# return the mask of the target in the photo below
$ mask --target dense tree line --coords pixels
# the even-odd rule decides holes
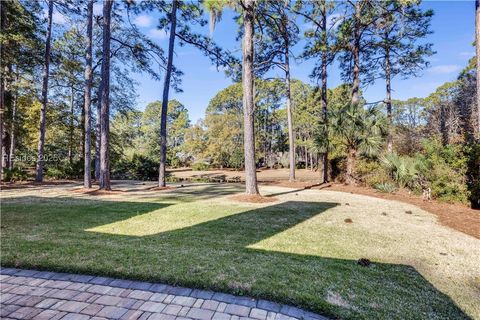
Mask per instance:
[[[381,1],[367,0],[334,2],[293,0],[276,2],[247,0],[163,1],[98,1],[103,13],[94,13],[95,0],[62,0],[34,1],[15,0],[1,3],[1,96],[2,172],[6,180],[19,179],[30,173],[40,182],[45,174],[52,178],[83,178],[85,188],[90,188],[94,178],[102,189],[111,189],[110,177],[157,179],[160,187],[164,187],[168,179],[166,166],[226,167],[246,170],[246,194],[258,194],[256,171],[259,167],[289,167],[289,180],[295,180],[295,168],[308,168],[323,182],[340,180],[350,184],[365,183],[386,191],[404,186],[417,191],[431,188],[436,197],[479,205],[479,167],[480,112],[477,99],[477,60],[473,59],[455,81],[444,84],[428,97],[397,101],[393,95],[392,78],[418,76],[428,65],[428,58],[435,53],[428,39],[433,11],[421,9],[419,1]],[[176,45],[192,45],[235,80],[234,84],[218,92],[208,105],[204,119],[194,124],[190,123],[186,107],[170,98],[170,88],[181,90],[182,71],[174,65]],[[214,42],[214,38],[192,29],[191,25],[206,26],[209,13],[212,31],[226,9],[237,12],[238,34],[242,49],[241,56],[230,53]],[[135,85],[131,72],[143,72],[158,81],[163,94],[162,101],[150,103],[144,111],[135,110]],[[169,34],[168,45],[163,49],[131,23],[131,16],[150,13],[160,16],[158,27]],[[314,60],[311,85],[296,80],[290,66],[299,60]],[[362,89],[379,80],[385,85],[385,100],[376,102],[364,101]],[[344,84],[335,88],[328,88],[329,66],[338,63]],[[70,21],[61,25],[54,23],[54,12],[61,12]],[[448,179],[440,168],[445,167],[455,179]],[[269,75],[281,71],[281,77],[273,79]]]

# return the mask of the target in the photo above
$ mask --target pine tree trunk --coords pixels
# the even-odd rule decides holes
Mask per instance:
[[[291,92],[291,85],[290,66],[289,62],[290,58],[290,42],[288,30],[288,25],[289,23],[286,11],[283,11],[282,20],[282,34],[284,38],[284,42],[285,60],[284,67],[285,71],[286,93],[287,126],[288,133],[289,155],[289,181],[291,182],[295,180],[295,138],[293,128],[293,117],[292,113]]]
[[[48,101],[48,87],[49,75],[50,59],[51,39],[52,27],[53,5],[53,0],[49,0],[48,5],[48,16],[47,31],[45,47],[44,66],[43,74],[42,97],[42,104],[40,112],[39,138],[38,147],[37,161],[36,168],[36,177],[35,181],[39,182],[43,182],[44,156],[44,150],[46,130],[46,113]]]
[[[351,147],[348,151],[347,155],[346,172],[345,183],[351,185],[356,185],[355,172],[356,154],[356,150],[352,148]]]
[[[243,95],[244,121],[244,136],[245,170],[246,194],[251,195],[259,195],[257,181],[255,155],[255,143],[254,120],[254,79],[253,70],[254,48],[253,44],[254,30],[254,0],[244,0],[243,5],[244,9],[243,14],[244,21],[243,22],[244,29],[243,46],[243,71],[242,78],[244,94]]]
[[[291,101],[291,83],[290,79],[289,56],[289,47],[288,42],[286,46],[285,61],[285,68],[286,90],[286,97],[287,119],[288,134],[289,148],[289,181],[291,182],[295,180],[295,147],[294,142],[295,140],[293,128],[293,119]]]
[[[113,4],[113,0],[105,0],[103,6],[103,41],[102,64],[102,81],[100,125],[101,129],[100,150],[100,189],[111,190],[110,173],[109,148],[109,118],[110,112],[109,108],[110,74],[110,48],[111,26],[111,13]]]
[[[70,100],[70,120],[69,127],[70,125],[69,132],[69,148],[68,153],[69,163],[71,164],[73,163],[73,159],[74,139],[74,90],[73,85],[70,89],[71,93]]]
[[[100,83],[98,91],[98,101],[96,110],[97,112],[97,116],[95,130],[96,134],[95,141],[95,180],[99,182],[100,176],[100,156],[101,134],[101,128],[100,124],[101,112],[101,99],[102,85],[102,81],[100,81]]]
[[[353,62],[353,75],[352,90],[351,101],[352,105],[358,105],[360,101],[359,93],[360,87],[360,30],[361,8],[361,4],[358,0],[355,4],[354,34],[354,38],[352,50]]]
[[[85,57],[86,61],[85,76],[84,107],[84,188],[91,188],[91,127],[91,92],[93,76],[92,71],[92,51],[93,29],[93,4],[94,0],[89,0],[87,6],[87,39]]]
[[[323,44],[326,49],[321,52],[321,59],[322,63],[321,70],[321,80],[322,84],[321,91],[322,118],[325,127],[324,138],[326,141],[326,149],[322,156],[322,182],[327,184],[328,180],[328,148],[329,144],[328,129],[328,116],[327,85],[327,50],[328,46],[327,27],[327,20],[326,3],[324,2],[321,10],[322,12],[322,40]]]
[[[173,63],[173,56],[175,41],[176,26],[176,22],[177,0],[172,1],[172,10],[170,16],[170,21],[171,25],[170,29],[169,44],[167,67],[164,83],[162,103],[161,117],[160,132],[160,155],[159,176],[158,187],[166,187],[166,171],[167,149],[167,117],[169,94],[171,75]]]
[[[393,152],[393,140],[392,135],[393,125],[392,110],[391,87],[391,70],[390,53],[388,49],[385,52],[385,68],[386,90],[386,99],[387,115],[388,127],[387,148],[387,152]]]
[[[12,120],[11,126],[10,141],[9,158],[8,156],[9,162],[9,169],[13,169],[14,165],[15,154],[16,136],[15,130],[16,130],[17,105],[17,93],[15,93],[12,103],[12,117],[11,122]],[[17,76],[17,82],[18,80],[18,74]]]

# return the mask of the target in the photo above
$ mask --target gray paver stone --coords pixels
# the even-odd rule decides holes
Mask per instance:
[[[128,297],[143,300],[148,300],[151,296],[152,298],[153,293],[151,292],[139,290],[133,290],[128,296]]]
[[[245,317],[249,315],[250,311],[250,309],[249,307],[233,304],[228,304],[225,310],[225,313],[228,313],[234,315],[241,316]]]
[[[191,308],[189,312],[187,313],[187,317],[194,318],[192,319],[206,320],[210,320],[213,316],[214,312],[210,310],[208,310],[197,308]]]
[[[167,305],[163,311],[161,312],[163,313],[176,316],[180,311],[182,308],[182,306],[178,305]]]
[[[58,310],[63,311],[74,313],[78,313],[87,307],[89,304],[83,302],[73,301],[67,301],[67,302],[63,304],[58,307]]]
[[[104,308],[100,310],[96,316],[101,317],[109,318],[118,319],[125,314],[128,310],[129,309],[112,306],[105,306]]]
[[[268,311],[261,309],[256,308],[252,308],[251,312],[250,313],[250,317],[253,318],[261,320],[265,320],[267,316],[268,312]]]
[[[161,313],[154,313],[147,319],[150,320],[175,320],[176,317],[175,316]]]
[[[167,306],[163,303],[154,302],[150,301],[146,301],[138,308],[141,310],[142,310],[150,312],[160,312]]]
[[[121,320],[136,320],[140,318],[142,316],[143,312],[144,311],[138,310],[129,310],[128,312],[123,315],[120,319]]]
[[[231,317],[232,316],[226,313],[219,312],[215,312],[213,316],[212,320],[229,320]]]
[[[176,296],[172,301],[172,303],[184,306],[188,306],[189,307],[193,306],[196,300],[195,298],[183,296]]]
[[[85,315],[74,313],[68,313],[63,317],[60,319],[65,320],[88,320],[91,318],[87,315]]]

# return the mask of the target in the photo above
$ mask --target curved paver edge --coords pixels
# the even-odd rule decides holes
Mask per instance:
[[[0,267],[0,275],[19,277],[28,277],[48,280],[65,281],[95,285],[100,285],[126,289],[139,290],[185,297],[190,297],[198,299],[213,300],[224,303],[259,309],[269,312],[273,312],[277,314],[298,319],[313,320],[330,320],[324,316],[296,307],[278,303],[262,299],[257,299],[244,296],[237,296],[230,294],[205,290],[174,286],[158,283],[119,279],[115,278],[88,275],[35,270]],[[275,320],[288,320],[288,318],[276,317]]]

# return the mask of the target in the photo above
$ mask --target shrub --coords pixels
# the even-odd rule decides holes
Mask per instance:
[[[401,187],[407,187],[413,189],[417,187],[422,176],[422,171],[425,171],[426,164],[422,158],[402,157],[395,153],[388,153],[381,157],[381,162],[389,174],[392,179]]]
[[[357,162],[356,173],[360,181],[371,187],[375,188],[376,185],[388,182],[389,183],[393,182],[387,171],[385,170],[379,162],[374,160],[361,158]]]
[[[396,191],[397,189],[395,185],[387,182],[388,183],[380,183],[374,186],[375,189],[381,192],[386,193],[392,193]]]
[[[5,182],[9,182],[22,181],[27,180],[28,176],[27,172],[17,167],[11,168],[13,169],[4,168],[3,173],[4,174],[3,178]]]
[[[137,154],[134,154],[131,159],[123,159],[119,161],[112,172],[112,177],[115,179],[129,179],[149,181],[153,181],[158,179],[158,173],[159,163],[145,156]]]
[[[65,174],[64,171],[59,168],[55,167],[48,167],[46,171],[45,176],[48,178],[54,179],[56,180],[65,178]]]
[[[209,165],[207,163],[203,162],[197,162],[192,165],[192,170],[197,171],[204,171],[209,169]]]

